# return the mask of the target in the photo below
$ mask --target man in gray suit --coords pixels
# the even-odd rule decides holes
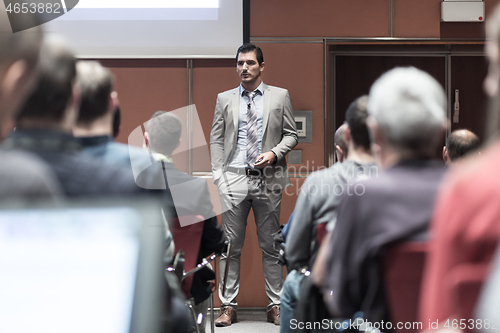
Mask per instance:
[[[263,265],[266,289],[269,303],[268,307],[267,320],[279,325],[279,309],[281,292],[283,281],[282,268],[278,263],[278,251],[273,248],[273,234],[279,230],[279,221],[282,190],[290,184],[285,157],[298,143],[298,139],[288,90],[263,84],[261,74],[265,67],[261,49],[251,44],[242,44],[236,54],[237,69],[241,82],[240,87],[218,94],[210,140],[212,167],[214,182],[218,187],[223,210],[222,219],[224,230],[233,243],[226,290],[223,294],[222,285],[219,286],[219,295],[222,304],[220,317],[216,321],[217,326],[227,326],[237,321],[236,313],[237,307],[236,297],[239,289],[240,255],[244,240],[248,214],[252,207],[254,213],[260,247],[263,253]],[[222,257],[220,270],[222,278],[227,258]]]

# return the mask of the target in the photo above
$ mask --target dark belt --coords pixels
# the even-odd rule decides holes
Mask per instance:
[[[229,172],[235,173],[240,175],[253,176],[262,176],[263,172],[262,169],[242,168],[240,168],[228,167],[227,170]]]

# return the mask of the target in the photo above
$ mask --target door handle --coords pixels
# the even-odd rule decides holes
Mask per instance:
[[[459,123],[460,110],[459,97],[459,90],[457,89],[455,89],[455,95],[454,110],[453,119],[453,123]]]

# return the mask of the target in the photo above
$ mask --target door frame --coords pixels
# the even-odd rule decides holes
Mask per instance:
[[[447,98],[447,113],[448,119],[451,119],[452,111],[452,94],[450,86],[451,78],[451,62],[453,56],[484,56],[484,41],[459,42],[457,41],[426,41],[424,40],[380,42],[376,41],[337,41],[333,40],[325,42],[325,52],[327,56],[325,60],[325,89],[326,95],[325,118],[325,149],[326,165],[331,166],[335,161],[334,135],[337,128],[341,124],[336,124],[336,118],[337,112],[335,103],[336,99],[335,93],[336,89],[336,56],[340,55],[345,56],[389,56],[406,57],[418,56],[441,57],[445,57],[445,90]],[[448,128],[446,135],[450,134],[451,129]]]

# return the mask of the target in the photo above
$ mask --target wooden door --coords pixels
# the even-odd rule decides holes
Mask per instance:
[[[451,114],[450,118],[451,124],[451,130],[462,129],[468,129],[477,134],[483,143],[485,135],[485,124],[486,118],[487,98],[483,89],[483,82],[486,75],[488,66],[485,57],[481,55],[474,56],[468,55],[466,56],[452,55],[450,60],[451,64],[451,74],[450,79],[451,98],[450,102],[451,110]],[[458,117],[454,117],[456,97],[458,97]]]
[[[393,55],[389,54],[377,55],[346,55],[334,55],[334,82],[333,86],[334,92],[333,98],[334,102],[334,117],[335,121],[334,126],[330,131],[334,131],[345,121],[345,112],[350,103],[359,96],[369,93],[369,89],[376,79],[389,70],[398,67],[413,66],[428,73],[436,79],[444,88],[446,80],[446,55]],[[436,158],[441,158],[442,144],[436,152]],[[444,132],[441,142],[444,146],[445,138]]]

